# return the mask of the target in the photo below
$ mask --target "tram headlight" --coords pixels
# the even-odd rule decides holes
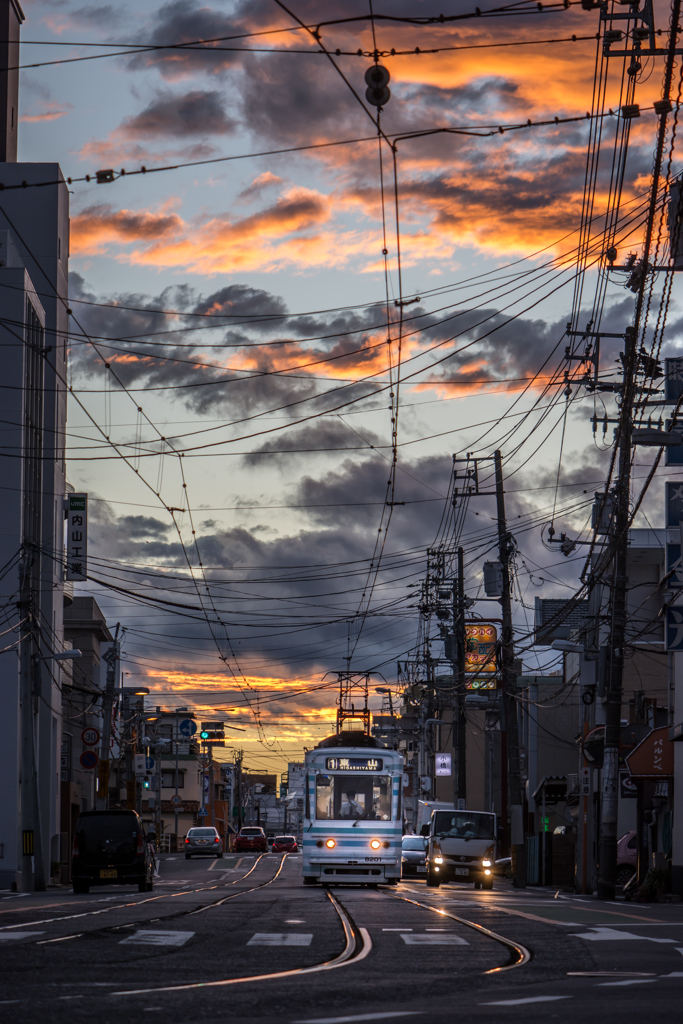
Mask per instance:
[[[336,846],[336,842],[334,839],[330,838],[326,840],[325,844],[328,849],[332,849]]]
[[[374,840],[371,840],[370,845],[373,850],[377,850],[380,848],[381,844],[380,840],[376,839],[372,839]]]

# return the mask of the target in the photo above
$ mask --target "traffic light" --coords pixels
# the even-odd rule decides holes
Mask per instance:
[[[221,741],[225,739],[224,723],[220,722],[202,722],[200,736],[203,741],[212,742]]]
[[[142,781],[142,788],[148,790],[151,788],[151,785],[149,777],[145,777]]]

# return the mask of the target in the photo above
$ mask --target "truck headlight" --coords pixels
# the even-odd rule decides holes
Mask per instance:
[[[485,875],[490,876],[491,872],[491,871],[487,869],[484,871]]]
[[[484,868],[490,868],[491,866],[491,861],[486,859],[482,861],[482,864]]]
[[[437,864],[443,864],[443,857],[438,856],[440,857],[434,857],[434,862]]]

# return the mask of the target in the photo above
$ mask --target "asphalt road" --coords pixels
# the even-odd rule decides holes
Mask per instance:
[[[365,1020],[451,1022],[548,1020],[586,1024],[678,1013],[683,993],[683,905],[602,904],[593,899],[538,889],[516,891],[504,881],[491,892],[475,892],[470,885],[447,885],[433,891],[417,880],[377,889],[336,886],[329,891],[302,885],[300,856],[270,856],[187,860],[163,855],[153,894],[122,886],[93,889],[89,895],[76,895],[66,888],[33,895],[0,894],[0,1021],[43,1020],[67,1024],[127,1024],[160,1016],[167,1023],[269,1021],[279,1024],[343,1024]]]

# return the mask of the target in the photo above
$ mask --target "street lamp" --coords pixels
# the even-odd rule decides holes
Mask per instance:
[[[567,640],[557,639],[552,641],[551,647],[553,650],[571,653],[584,653],[584,645],[575,643]]]
[[[41,656],[43,660],[69,660],[82,657],[82,652],[76,648],[67,650],[48,655],[43,655]]]
[[[179,713],[188,713],[188,707],[176,707],[175,712],[175,752],[176,756],[175,761],[175,796],[176,798],[174,802],[175,820],[176,852],[178,848],[178,784],[179,780],[178,775],[178,767],[179,753],[178,748],[179,744],[178,733],[178,717]]]

